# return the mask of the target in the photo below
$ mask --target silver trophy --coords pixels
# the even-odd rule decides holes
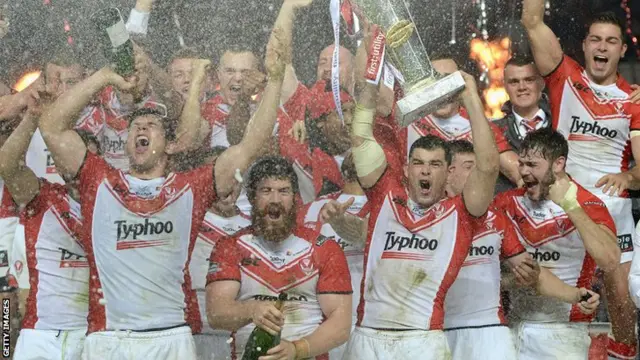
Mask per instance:
[[[443,77],[434,70],[404,1],[405,0],[351,0],[362,12],[370,23],[380,26],[386,37],[386,58],[401,74],[404,79],[402,86],[405,96],[397,102],[395,116],[399,125],[405,127],[424,116],[431,113],[452,100],[466,85],[460,71]]]

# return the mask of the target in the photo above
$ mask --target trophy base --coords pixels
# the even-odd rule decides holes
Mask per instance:
[[[434,82],[430,82],[426,85],[413,89],[396,103],[395,116],[397,123],[402,127],[406,127],[415,121],[435,111],[443,105],[447,103],[461,91],[465,87],[465,83],[464,79],[459,71],[458,71]]]

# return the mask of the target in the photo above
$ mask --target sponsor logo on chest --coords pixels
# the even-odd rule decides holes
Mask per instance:
[[[420,261],[429,260],[434,255],[432,254],[438,247],[439,243],[437,239],[431,239],[420,237],[414,234],[404,236],[401,234],[391,231],[387,231],[384,249],[382,255],[382,259],[396,259]]]
[[[570,130],[570,134],[579,134],[587,136],[591,136],[601,138],[606,138],[613,139],[617,137],[618,131],[610,128],[597,121],[590,122],[586,121],[582,121],[579,116],[571,116],[572,120]]]
[[[71,251],[64,248],[59,247],[61,254],[61,258],[59,266],[61,268],[86,268],[89,266],[88,261],[86,256],[81,254],[75,253]]]
[[[171,220],[163,221],[162,220],[156,221],[153,219],[146,218],[141,222],[134,222],[126,220],[118,220],[113,223],[116,228],[117,250],[126,250],[136,248],[162,246],[170,244],[174,230],[174,225]]]

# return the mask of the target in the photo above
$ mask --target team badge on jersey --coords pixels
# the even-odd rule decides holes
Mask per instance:
[[[23,265],[22,261],[18,260],[16,261],[15,261],[14,265],[17,275],[21,274],[21,273],[23,269]]]
[[[300,267],[303,272],[307,275],[311,274],[314,270],[313,262],[312,262],[311,258],[305,258],[300,261]]]

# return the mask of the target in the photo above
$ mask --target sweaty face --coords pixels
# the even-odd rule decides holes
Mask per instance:
[[[340,85],[348,90],[351,94],[354,83],[353,60],[353,56],[345,47],[340,47],[339,60],[339,69]],[[331,66],[333,54],[335,46],[334,45],[330,45],[321,52],[318,60],[316,80],[324,80],[331,81]]]
[[[586,70],[590,78],[595,82],[602,85],[612,84],[616,81],[618,64],[621,57],[623,57],[627,47],[622,41],[622,36],[620,28],[616,25],[603,23],[594,23],[590,28],[586,38],[583,42],[583,50],[585,54],[585,58]]]
[[[250,52],[241,52],[237,53],[227,52],[221,58],[218,74],[221,91],[227,104],[231,105],[235,104],[239,95],[240,95],[245,84],[244,79],[245,75],[248,70],[258,70],[258,63],[256,57]]]
[[[432,62],[432,65],[435,70],[442,75],[446,76],[455,72],[458,71],[458,67],[456,63],[451,59],[440,59]],[[445,105],[444,105],[433,113],[434,116],[444,119],[451,117],[458,113],[460,105],[457,100],[453,100],[453,101]]]
[[[463,190],[469,175],[475,167],[476,163],[475,154],[471,153],[459,153],[454,156],[448,170],[447,190],[447,194],[451,197],[461,194]]]
[[[252,204],[252,221],[256,234],[262,236],[266,241],[279,242],[284,240],[291,234],[295,227],[296,223],[296,209],[294,199],[294,192],[290,181],[273,178],[267,178],[259,182],[256,191],[255,199]]]
[[[545,159],[538,151],[529,151],[526,153],[521,153],[519,157],[519,172],[525,184],[526,192],[527,197],[534,201],[538,201],[546,199],[549,193],[549,186],[555,182],[555,177],[550,162]]]
[[[49,86],[54,92],[54,96],[57,97],[61,95],[73,86],[82,81],[84,77],[84,72],[81,65],[73,65],[68,67],[64,67],[53,64],[47,64],[45,71],[47,81]]]
[[[505,87],[511,102],[516,109],[528,109],[537,106],[542,94],[543,86],[543,81],[537,70],[533,64],[522,66],[512,65],[506,66],[504,73]]]
[[[351,126],[353,115],[355,108],[355,103],[349,102],[342,105],[344,120],[344,126],[342,123],[338,115],[335,111],[331,112],[324,120],[319,120],[317,123],[318,127],[321,131],[329,147],[329,155],[340,155],[345,153],[351,146]]]
[[[176,59],[169,65],[169,74],[172,80],[173,89],[178,92],[184,97],[186,97],[188,93],[190,85],[191,80],[192,66],[193,59]]]
[[[445,188],[447,177],[447,164],[445,158],[445,150],[440,148],[429,150],[417,148],[413,152],[409,160],[409,164],[405,166],[405,176],[408,182],[407,186],[410,198],[419,205],[426,208],[441,200],[444,196]]]
[[[162,124],[162,119],[154,115],[144,115],[133,120],[130,126],[126,145],[126,149],[130,164],[130,168],[138,172],[147,172],[153,169],[167,159],[165,151],[167,143],[165,136],[165,131]]]

